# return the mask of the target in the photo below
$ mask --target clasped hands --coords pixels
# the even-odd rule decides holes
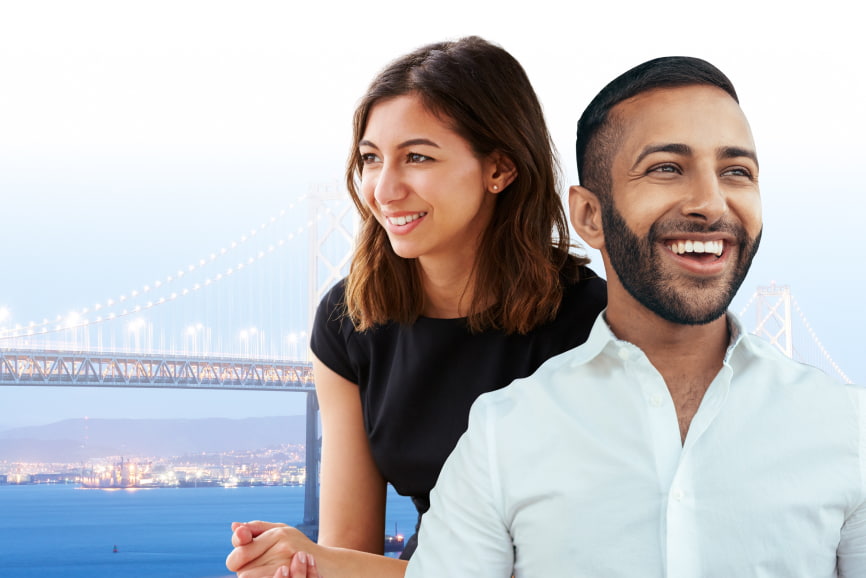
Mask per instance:
[[[229,570],[238,574],[238,578],[323,578],[318,572],[313,555],[309,553],[317,546],[298,529],[287,525],[260,521],[244,523],[232,522],[232,544],[234,548],[227,558],[226,565]]]

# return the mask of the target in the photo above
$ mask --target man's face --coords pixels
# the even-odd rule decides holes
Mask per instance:
[[[666,320],[681,324],[704,324],[719,318],[726,310],[747,273],[759,243],[762,227],[757,161],[751,130],[738,104],[722,90],[705,85],[650,91],[616,105],[613,110],[626,129],[612,164],[612,195],[602,198],[604,245],[610,263],[623,287],[638,302]]]

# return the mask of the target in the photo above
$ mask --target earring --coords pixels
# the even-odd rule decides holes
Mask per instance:
[[[493,191],[497,191],[499,187],[497,186],[499,185],[493,185],[492,188]]]

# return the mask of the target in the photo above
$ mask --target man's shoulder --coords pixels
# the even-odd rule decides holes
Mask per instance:
[[[749,355],[743,358],[745,362],[735,367],[734,381],[753,389],[761,384],[766,390],[766,396],[776,396],[782,394],[787,398],[812,404],[813,409],[833,407],[847,411],[851,409],[849,404],[853,404],[854,411],[862,415],[866,410],[866,389],[862,386],[843,382],[840,378],[834,377],[817,367],[798,361],[787,356],[771,343],[753,335],[746,335],[744,339],[745,350]]]
[[[474,404],[486,412],[501,416],[537,412],[539,408],[550,403],[562,394],[563,387],[567,388],[578,379],[581,372],[580,367],[587,358],[587,352],[593,348],[588,342],[547,359],[534,373],[526,377],[517,379],[507,386],[481,395]]]
[[[844,385],[840,380],[834,378],[818,367],[796,360],[784,354],[778,347],[759,337],[750,334],[743,337],[743,344],[745,348],[751,355],[750,364],[754,364],[763,371],[772,372],[775,383],[785,383],[789,381],[795,381],[818,387],[839,387]]]

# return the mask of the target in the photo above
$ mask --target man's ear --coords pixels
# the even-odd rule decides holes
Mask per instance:
[[[487,191],[495,194],[502,191],[516,179],[517,175],[517,170],[513,162],[508,156],[497,151],[488,156],[485,166],[485,186]]]
[[[591,247],[600,251],[604,246],[604,233],[602,223],[601,204],[596,194],[583,186],[571,186],[569,190],[569,204],[571,224],[579,236]]]

